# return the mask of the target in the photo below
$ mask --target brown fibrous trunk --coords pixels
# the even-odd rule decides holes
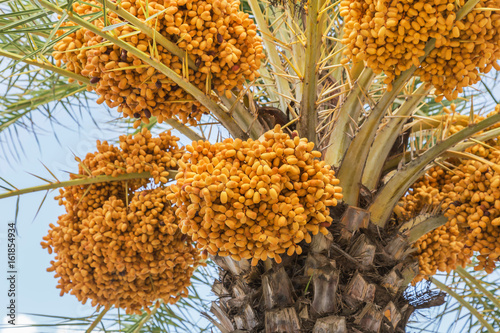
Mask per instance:
[[[218,297],[218,301],[213,303],[211,311],[216,318],[217,326],[222,333],[241,332],[289,333],[296,332],[331,333],[364,332],[404,332],[408,319],[415,308],[405,296],[404,292],[417,272],[418,266],[405,235],[401,235],[396,230],[380,229],[370,222],[369,215],[365,210],[355,207],[337,206],[330,210],[335,222],[329,227],[330,235],[314,235],[312,243],[301,245],[305,249],[301,255],[285,256],[280,264],[269,260],[254,267],[244,260],[237,262],[227,257],[213,257],[214,262],[219,266],[220,276],[213,286],[213,291]]]

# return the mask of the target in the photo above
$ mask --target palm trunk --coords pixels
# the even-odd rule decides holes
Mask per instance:
[[[329,236],[317,235],[310,244],[304,245],[302,254],[284,258],[281,264],[269,261],[254,267],[247,261],[234,261],[228,257],[213,257],[220,269],[220,274],[213,286],[213,291],[219,298],[218,302],[213,302],[211,311],[218,320],[217,327],[223,332],[264,332],[269,333],[288,332],[340,333],[347,332],[404,332],[409,317],[414,310],[403,294],[409,283],[417,273],[418,264],[410,255],[409,242],[396,232],[390,233],[380,230],[370,222],[366,211],[359,208],[341,206],[331,209],[331,215],[334,219]]]

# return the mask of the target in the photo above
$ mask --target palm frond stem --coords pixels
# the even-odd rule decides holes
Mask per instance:
[[[190,128],[182,123],[175,119],[165,119],[164,122],[165,122],[193,141],[197,141],[201,140],[204,141],[203,137],[201,136]]]
[[[324,19],[324,15],[318,15],[323,0],[310,0],[308,8],[306,26],[306,41],[305,61],[303,85],[303,93],[301,103],[301,112],[299,118],[298,125],[299,135],[306,138],[317,145],[317,107],[316,103],[317,99],[318,63],[321,47],[320,49]]]
[[[359,194],[359,188],[361,184],[361,179],[366,162],[368,154],[370,150],[379,125],[388,108],[393,102],[406,83],[411,77],[417,68],[414,65],[412,68],[402,73],[394,82],[393,88],[390,92],[386,92],[375,106],[360,129],[355,136],[348,147],[339,170],[338,177],[343,184],[344,202],[350,205],[357,205]]]
[[[91,184],[108,182],[119,181],[134,179],[144,179],[153,177],[149,172],[144,172],[142,173],[137,173],[123,174],[115,177],[103,175],[104,176],[86,177],[60,182],[59,181],[43,185],[21,189],[9,191],[4,193],[0,193],[0,199],[41,191],[50,190],[63,187],[76,186],[87,185]],[[170,169],[168,178],[173,179],[178,172]]]
[[[455,299],[463,306],[466,308],[476,317],[483,327],[487,329],[489,333],[495,333],[495,329],[485,320],[482,314],[468,302],[464,298],[464,297],[460,295],[447,286],[436,278],[430,277],[430,281],[434,284],[440,289]]]
[[[157,311],[158,309],[159,308],[155,306],[153,310],[152,310],[145,316],[141,320],[138,324],[133,333],[139,333],[141,330],[144,324],[150,320],[151,316],[153,316]]]
[[[445,224],[448,220],[448,218],[442,215],[434,216],[423,216],[421,215],[407,222],[399,229],[401,233],[405,228],[409,228],[408,233],[408,242],[411,244],[415,242],[419,239],[424,235],[441,226]]]
[[[403,104],[396,113],[396,117],[390,118],[378,132],[375,138],[369,153],[363,173],[362,184],[371,190],[375,189],[382,172],[383,164],[379,161],[385,161],[389,155],[392,148],[398,138],[401,134],[402,129],[407,120],[412,114],[421,101],[425,98],[431,89],[426,87],[423,83],[414,93],[407,97]]]
[[[72,78],[87,85],[92,85],[89,79],[83,76],[64,69],[50,64],[51,63],[46,63],[29,59],[22,59],[25,57],[22,55],[13,53],[7,51],[3,49],[0,49],[0,55],[17,61],[21,61],[29,65],[35,66],[39,68],[51,71],[59,74],[66,77]]]
[[[371,215],[372,222],[383,228],[392,213],[392,209],[410,186],[424,173],[430,162],[438,157],[447,150],[454,146],[458,143],[487,128],[495,124],[500,121],[500,114],[496,114],[485,119],[458,132],[444,140],[436,144],[421,155],[406,165],[400,170],[381,188],[368,209]]]
[[[258,26],[262,34],[265,50],[268,56],[269,62],[275,72],[286,74],[286,72],[281,64],[281,60],[275,45],[270,39],[272,34],[268,27],[266,20],[260,8],[260,4],[258,0],[249,0],[248,2]],[[283,111],[287,109],[288,103],[284,96],[292,96],[291,90],[288,82],[283,76],[275,76],[276,84],[279,92],[280,108]]]
[[[86,331],[86,333],[91,333],[94,329],[101,321],[104,316],[109,310],[112,307],[108,305],[107,307],[102,310],[93,322],[88,328]]]
[[[328,165],[339,166],[342,160],[346,150],[352,138],[348,135],[351,122],[357,120],[362,109],[363,92],[367,92],[372,81],[375,75],[371,69],[366,67],[355,82],[354,87],[352,87],[346,99],[337,113],[335,124],[329,137],[328,147],[325,152],[325,160]]]
[[[235,120],[240,126],[251,138],[256,139],[264,132],[262,125],[257,121],[256,116],[252,115],[249,109],[244,106],[240,100],[242,95],[236,97],[232,94],[231,97],[221,96],[220,98],[223,104],[229,109],[229,113],[232,114]]]
[[[463,279],[467,279],[468,280],[484,295],[491,301],[496,308],[496,309],[500,309],[500,302],[499,298],[494,295],[483,286],[480,281],[479,281],[462,267],[458,266],[455,270]]]
[[[458,152],[463,151],[468,148],[477,144],[477,141],[484,142],[500,136],[500,128],[495,128],[486,132],[485,132],[473,137],[475,140],[469,140],[460,143],[450,149],[450,151],[454,151]],[[410,151],[405,153],[395,156],[386,161],[383,166],[382,173],[386,173],[396,168],[402,159],[409,159],[411,155]],[[419,154],[425,151],[417,151]]]

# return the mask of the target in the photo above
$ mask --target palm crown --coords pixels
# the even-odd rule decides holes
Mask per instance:
[[[500,182],[497,153],[500,115],[497,107],[482,115],[476,113],[467,88],[493,69],[499,69],[500,43],[500,2],[491,0],[398,2],[372,1],[311,1],[304,3],[206,0],[41,2],[12,1],[0,20],[1,55],[15,62],[5,70],[18,75],[8,83],[8,89],[24,89],[26,95],[3,100],[10,111],[1,115],[0,130],[5,132],[51,101],[68,101],[69,97],[88,98],[90,91],[137,129],[135,135],[121,136],[117,145],[98,142],[97,151],[77,160],[80,169],[66,181],[20,190],[6,187],[0,198],[41,190],[61,188],[57,198],[66,210],[41,245],[57,254],[48,271],[55,271],[61,293],[74,293],[82,303],[90,298],[93,306],[124,308],[128,313],[146,311],[137,329],[169,303],[183,302],[194,270],[209,258],[219,266],[221,277],[212,287],[219,300],[210,308],[217,320],[210,319],[221,331],[312,332],[403,332],[417,305],[405,289],[425,278],[453,296],[455,292],[432,276],[438,271],[455,272],[469,285],[475,285],[494,305],[499,302],[478,280],[461,268],[476,258],[475,270],[492,273],[499,256]],[[154,138],[149,129],[165,123],[194,141],[190,146],[179,147],[170,131]],[[490,332],[495,328],[468,303],[459,302],[469,309]],[[215,122],[232,138],[221,140],[210,135]],[[20,77],[36,84],[36,89],[19,87]],[[470,106],[469,116],[456,111]],[[37,72],[22,73],[28,68],[39,68]]]

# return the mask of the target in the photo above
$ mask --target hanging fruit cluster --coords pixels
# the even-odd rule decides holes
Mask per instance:
[[[167,183],[168,170],[177,168],[177,161],[184,154],[184,149],[178,147],[179,138],[172,136],[170,131],[160,133],[158,137],[153,137],[151,133],[144,127],[139,134],[131,135],[124,135],[119,137],[119,147],[110,145],[106,142],[97,141],[97,146],[98,152],[94,153],[88,153],[86,157],[79,166],[79,173],[83,175],[86,170],[90,170],[93,176],[102,175],[110,175],[115,177],[121,174],[129,173],[139,173],[146,172],[150,173],[155,183]]]
[[[148,172],[155,183],[167,183],[169,174],[168,170],[177,168],[177,160],[183,155],[184,150],[179,148],[177,144],[178,138],[171,136],[170,132],[161,133],[159,137],[155,137],[144,127],[141,132],[135,135],[119,136],[119,147],[103,142],[97,141],[97,152],[88,154],[84,160],[76,159],[79,163],[78,174],[71,174],[70,179],[74,180],[86,176],[100,176],[105,175],[114,177],[124,174]],[[68,213],[74,214],[80,218],[84,218],[94,209],[102,206],[107,199],[112,196],[121,197],[125,195],[125,187],[132,192],[150,183],[150,178],[137,178],[122,182],[100,183],[88,186],[73,186],[60,190],[61,194],[58,198],[60,205],[64,205]]]
[[[155,2],[134,0],[122,2],[118,5],[163,35],[169,40],[177,44],[196,65],[196,70],[187,67],[187,60],[172,54],[152,39],[128,25],[119,26],[112,30],[116,36],[148,55],[152,59],[158,61],[167,66],[202,91],[210,95],[211,89],[228,94],[232,88],[241,88],[245,80],[254,80],[258,75],[257,70],[263,57],[261,38],[257,36],[256,27],[249,15],[237,10],[241,3],[237,0],[200,0],[162,0]],[[134,126],[138,126],[141,120],[147,123],[150,116],[156,116],[160,122],[164,119],[177,117],[184,123],[195,124],[207,110],[196,100],[163,74],[126,51],[85,29],[80,29],[61,40],[55,45],[53,55],[60,65],[65,62],[68,70],[90,78],[95,87],[88,86],[100,95],[98,102],[106,102],[109,107],[116,107],[126,117],[138,118]],[[103,10],[101,4],[94,0],[83,3],[73,3],[73,10],[80,15],[89,15]],[[107,15],[108,25],[118,24],[124,21],[114,13],[108,11]],[[104,28],[104,18],[92,21],[100,29]]]
[[[500,156],[497,144],[494,148],[487,148],[487,161],[483,162],[470,160],[460,166],[456,173],[453,183],[443,189],[447,196],[442,206],[445,211],[445,215],[452,221],[456,219],[457,223],[462,222],[464,227],[468,232],[466,233],[464,255],[469,256],[476,252],[479,262],[474,269],[483,270],[490,274],[495,267],[495,263],[500,255],[500,179],[500,170],[496,166],[500,161]],[[494,164],[487,163],[492,161]]]
[[[430,275],[434,275],[437,270],[448,272],[459,265],[463,266],[469,262],[474,253],[479,262],[474,269],[492,272],[500,255],[500,170],[498,166],[500,162],[500,137],[483,144],[477,144],[467,149],[464,158],[449,159],[446,164],[448,168],[436,167],[430,169],[428,173],[414,184],[407,195],[403,198],[395,210],[396,215],[403,219],[409,219],[425,209],[439,207],[448,219],[447,223],[420,238],[415,244],[420,266],[420,274],[414,281],[418,281]],[[456,126],[451,126],[450,132],[457,132]],[[474,121],[481,121],[484,117],[477,117]],[[495,113],[500,112],[500,106],[496,107]]]
[[[176,143],[177,139],[166,132],[155,138],[145,129],[136,136],[120,136],[120,148],[98,141],[98,152],[88,155],[80,164],[78,175],[71,175],[72,180],[82,176],[117,175],[126,173],[149,172],[152,179],[134,179],[94,184],[87,186],[72,186],[60,190],[59,203],[66,207],[66,214],[60,216],[57,225],[50,224],[51,228],[41,245],[51,253],[55,252],[56,256],[48,271],[54,271],[62,294],[71,293],[84,303],[90,299],[93,305],[112,305],[126,309],[127,313],[139,313],[159,299],[172,303],[187,295],[187,288],[190,284],[190,278],[201,257],[191,240],[181,233],[172,205],[166,198],[165,187],[147,187],[151,181],[165,183],[168,169],[177,167],[177,160],[182,154]]]
[[[418,258],[420,271],[418,276],[411,282],[415,283],[429,276],[435,275],[437,270],[444,272],[449,272],[459,266],[465,267],[470,261],[470,255],[463,254],[464,244],[460,229],[456,222],[452,222],[448,221],[446,224],[421,237],[413,246],[418,249]]]
[[[416,254],[419,262],[419,275],[413,280],[413,284],[429,276],[436,274],[436,270],[449,272],[459,266],[465,266],[470,260],[470,255],[463,254],[465,237],[464,235],[465,231],[457,221],[456,219],[450,219],[446,224],[421,237],[413,246],[417,250]],[[451,175],[439,167],[433,167],[420,179],[414,184],[407,194],[396,208],[395,212],[400,219],[407,220],[427,210],[432,214],[432,210],[437,209],[440,205],[447,197],[442,191],[443,187],[451,183]]]
[[[417,216],[421,212],[428,208],[436,207],[439,203],[443,201],[444,197],[440,190],[449,180],[448,176],[442,168],[438,167],[432,167],[427,171],[425,176],[416,181],[406,194],[394,209],[395,214],[402,220],[408,220]]]
[[[414,65],[418,68],[415,74],[420,76],[421,80],[432,84],[436,89],[436,95],[445,96],[448,100],[455,99],[463,88],[480,81],[479,73],[488,73],[492,67],[500,71],[500,66],[497,62],[500,57],[500,13],[494,10],[500,9],[500,0],[481,0],[471,12],[460,21],[456,21],[456,12],[466,4],[464,0],[454,1],[450,0],[434,1],[407,1],[397,2],[358,0],[342,0],[339,14],[345,19],[343,43],[348,47],[343,53],[348,57],[342,61],[366,61],[367,65],[377,74],[383,71],[387,77],[384,81],[390,90],[394,78]],[[436,41],[435,47],[421,64],[419,58],[425,55],[425,46],[433,37]],[[489,8],[493,10],[483,10],[479,8]]]
[[[223,142],[214,144],[208,142],[198,141],[186,147],[188,152],[179,161],[179,172],[176,177],[177,183],[171,186],[171,192],[167,197],[177,205],[176,215],[181,219],[180,225],[182,232],[188,234],[196,242],[198,247],[213,255],[230,256],[235,260],[252,259],[252,265],[257,265],[258,261],[273,258],[279,263],[284,252],[291,256],[294,252],[301,254],[302,248],[297,244],[302,241],[311,242],[311,234],[326,233],[332,219],[329,215],[329,206],[335,206],[342,195],[338,180],[328,165],[318,159],[322,154],[313,150],[314,144],[296,136],[291,137],[276,126],[274,130],[267,132],[262,140],[253,140],[227,139]]]

